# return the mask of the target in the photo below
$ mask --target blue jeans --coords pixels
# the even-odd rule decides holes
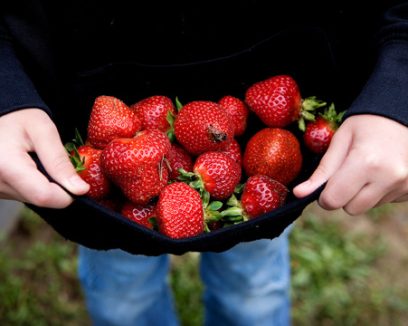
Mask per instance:
[[[223,253],[201,253],[200,273],[205,286],[204,296],[205,312],[205,324],[215,326],[221,325],[246,326],[290,326],[290,299],[289,295],[290,273],[288,246],[288,235],[286,230],[280,237],[273,240],[260,240],[248,243],[242,243]],[[178,325],[177,319],[167,278],[169,267],[169,255],[154,257],[131,255],[120,250],[98,251],[80,247],[79,262],[79,274],[89,311],[94,325],[99,326],[111,325],[126,326],[130,325],[143,326],[167,326]]]

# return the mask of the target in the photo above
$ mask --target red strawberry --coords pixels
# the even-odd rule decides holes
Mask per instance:
[[[204,216],[203,207],[199,193],[184,183],[180,182],[175,182],[165,187],[160,194],[156,210],[157,214],[157,219],[159,231],[169,237],[177,239],[195,236],[204,232]]]
[[[317,154],[321,154],[325,153],[330,143],[332,138],[340,123],[344,114],[344,111],[338,114],[336,113],[335,108],[333,103],[324,113],[317,117],[314,122],[310,122],[306,125],[306,129],[304,135],[304,142],[307,147],[313,152]]]
[[[157,196],[167,183],[168,179],[168,170],[164,161],[165,155],[167,155],[171,146],[169,141],[165,134],[158,130],[146,130],[139,133],[133,138],[114,139],[102,152],[102,167],[104,172],[122,191],[127,198],[136,204],[145,205],[153,198]]]
[[[174,127],[175,131],[175,135],[180,144],[190,153],[194,155],[198,155],[207,151],[216,151],[225,149],[231,141],[233,137],[233,127],[227,114],[217,103],[206,101],[193,101],[184,106],[179,113],[175,121]]]
[[[93,105],[88,126],[88,140],[94,147],[102,149],[111,141],[116,138],[129,138],[134,136],[137,131],[141,129],[141,122],[134,112],[124,103],[115,97],[109,96],[98,96]]]
[[[153,225],[150,220],[151,218],[155,217],[156,213],[155,212],[155,206],[153,205],[149,205],[145,206],[137,205],[131,202],[126,202],[123,207],[121,211],[121,214],[131,220],[150,229],[153,229]]]
[[[311,120],[314,118],[312,111],[327,104],[319,101],[314,97],[310,97],[302,101],[301,95],[297,83],[291,76],[285,75],[278,75],[265,80],[255,83],[247,89],[245,96],[245,101],[253,112],[269,127],[285,127],[295,121],[299,121],[299,127],[304,131],[304,119]]]
[[[170,128],[170,126],[167,120],[168,113],[175,115],[175,109],[173,103],[171,99],[165,96],[152,96],[142,100],[132,105],[131,107],[137,115],[142,122],[142,129],[158,129],[165,132]]]
[[[71,156],[71,160],[76,168],[80,177],[91,186],[87,194],[90,197],[94,199],[100,199],[106,197],[109,193],[111,188],[110,183],[108,179],[103,173],[101,167],[101,158],[102,150],[96,149],[86,145],[81,145],[77,150],[74,146],[70,152]]]
[[[244,153],[243,164],[245,171],[248,176],[252,176],[258,174],[266,175],[286,185],[294,179],[299,174],[302,164],[302,156],[299,142],[295,136],[288,130],[277,128],[265,128],[254,135],[248,142]]]
[[[283,184],[265,175],[256,175],[248,178],[247,182],[245,184],[241,198],[241,203],[245,213],[250,218],[254,218],[258,216],[269,212],[283,205],[287,196],[288,190]]]
[[[252,219],[269,212],[283,205],[286,199],[289,190],[281,183],[265,175],[256,175],[248,178],[247,182],[244,185],[240,202],[233,194],[226,203],[230,207],[220,212],[221,219],[226,225],[238,223]]]
[[[176,144],[172,144],[171,148],[167,156],[167,159],[169,163],[171,172],[170,175],[170,180],[176,180],[180,174],[178,169],[182,169],[188,172],[192,171],[193,169],[193,164],[192,160],[190,156],[183,148]]]
[[[242,158],[241,149],[239,143],[234,139],[233,138],[231,142],[224,151],[220,151],[225,154],[231,158],[240,166],[242,165]]]
[[[219,105],[224,108],[227,113],[231,118],[231,121],[234,126],[234,136],[240,136],[245,132],[247,124],[247,120],[249,112],[247,107],[244,102],[237,98],[232,96],[225,96],[218,101]]]
[[[181,173],[185,178],[196,179],[190,183],[190,185],[200,190],[201,192],[205,190],[215,199],[223,200],[231,196],[241,177],[241,167],[232,159],[225,154],[220,152],[206,152],[198,157],[194,165],[194,173]]]

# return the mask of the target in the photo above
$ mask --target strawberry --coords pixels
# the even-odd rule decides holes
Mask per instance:
[[[230,117],[232,123],[234,127],[234,136],[240,136],[245,132],[247,124],[247,120],[249,113],[248,108],[244,102],[237,98],[232,96],[225,96],[218,101],[219,105],[224,108],[227,113]]]
[[[277,75],[265,80],[255,83],[247,89],[245,96],[245,101],[253,112],[269,127],[285,127],[297,120],[301,130],[304,130],[304,119],[309,120],[313,120],[314,116],[312,112],[318,108],[327,104],[318,100],[314,97],[310,97],[306,99],[302,100],[299,88],[295,80],[290,75]]]
[[[240,222],[255,218],[263,214],[270,212],[284,204],[289,190],[281,183],[265,175],[255,175],[248,178],[247,182],[245,183],[240,202],[233,194],[226,204],[230,207],[220,213],[224,221],[229,222],[233,221]]]
[[[269,212],[283,205],[287,196],[288,190],[283,184],[265,175],[256,175],[248,178],[247,182],[246,182],[242,193],[241,200],[242,207],[249,218],[254,218],[258,216]]]
[[[102,153],[102,168],[104,172],[122,191],[127,198],[136,204],[145,205],[153,198],[157,196],[167,183],[168,179],[168,169],[164,163],[165,157],[170,150],[171,145],[168,139],[164,133],[158,130],[145,130],[140,132],[133,138],[127,138],[115,139],[106,146]]]
[[[206,190],[213,198],[221,200],[226,199],[231,196],[239,182],[241,177],[241,167],[232,159],[225,154],[220,152],[207,152],[198,156],[193,168],[194,173],[186,173],[182,170],[182,179],[194,180],[190,182],[190,186],[199,189],[201,193]]]
[[[91,186],[87,194],[90,197],[94,199],[102,199],[108,195],[111,187],[110,182],[101,169],[101,158],[102,150],[96,149],[86,145],[82,145],[77,148],[72,144],[67,144],[66,146],[70,153],[70,158],[80,177]]]
[[[216,151],[225,149],[231,141],[233,137],[233,127],[227,114],[217,103],[206,101],[194,101],[187,104],[182,108],[177,117],[174,124],[175,135],[179,143],[190,153],[194,155],[198,155],[207,151]]]
[[[170,168],[170,180],[176,180],[180,174],[178,169],[182,169],[190,173],[193,169],[193,164],[192,159],[188,153],[184,149],[178,145],[173,143],[169,152],[167,158]]]
[[[180,182],[175,182],[165,187],[160,194],[156,209],[158,228],[161,233],[171,238],[177,239],[195,236],[204,232],[204,216],[203,207],[199,193],[184,183]]]
[[[141,122],[134,112],[124,103],[120,100],[111,96],[100,96],[95,99],[92,109],[88,126],[88,141],[96,148],[102,149],[111,141],[116,138],[129,138],[134,136],[137,131],[141,129]]]
[[[219,152],[221,152],[225,154],[231,158],[240,166],[242,165],[242,158],[241,149],[239,143],[234,139],[233,138],[231,142],[227,147],[227,148]]]
[[[333,104],[315,119],[317,120],[307,123],[305,132],[303,137],[306,147],[313,152],[317,154],[321,154],[325,153],[331,141],[331,140],[341,121],[345,112],[344,111],[338,114],[336,112],[334,104]]]
[[[142,122],[142,129],[158,129],[165,132],[170,128],[167,118],[168,114],[175,115],[175,109],[173,103],[171,99],[165,96],[151,96],[136,103],[130,106]]]
[[[150,204],[145,206],[137,205],[131,202],[127,202],[122,206],[121,214],[127,218],[141,225],[147,227],[145,228],[153,229],[153,225],[151,219],[155,217],[156,213],[155,212],[155,206]]]
[[[243,162],[244,170],[248,176],[252,176],[258,174],[266,175],[286,185],[294,179],[299,174],[302,164],[302,156],[299,142],[295,136],[288,130],[277,128],[265,128],[255,134],[248,142],[244,153]]]

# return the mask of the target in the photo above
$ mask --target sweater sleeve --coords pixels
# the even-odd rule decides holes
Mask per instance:
[[[39,108],[45,111],[51,116],[51,112],[38,93],[33,83],[25,71],[23,66],[19,60],[13,47],[12,39],[4,26],[0,20],[0,115],[24,108]]]
[[[388,10],[384,15],[384,19],[382,27],[379,33],[379,47],[378,58],[374,70],[359,96],[355,100],[346,114],[346,117],[357,114],[374,114],[384,116],[390,118],[408,126],[408,2],[404,2]]]

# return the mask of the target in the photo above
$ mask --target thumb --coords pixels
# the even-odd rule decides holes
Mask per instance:
[[[347,132],[340,132],[340,128],[334,136],[327,151],[321,160],[318,166],[311,176],[304,182],[296,186],[293,190],[294,195],[299,198],[302,198],[310,194],[327,181],[343,163],[348,153],[352,138],[351,133]]]
[[[89,189],[89,185],[84,181],[81,178],[77,173],[69,159],[68,155],[61,141],[58,131],[54,124],[51,122],[42,128],[36,128],[31,137],[34,149],[48,174],[58,183],[71,193],[77,195],[85,194]]]

